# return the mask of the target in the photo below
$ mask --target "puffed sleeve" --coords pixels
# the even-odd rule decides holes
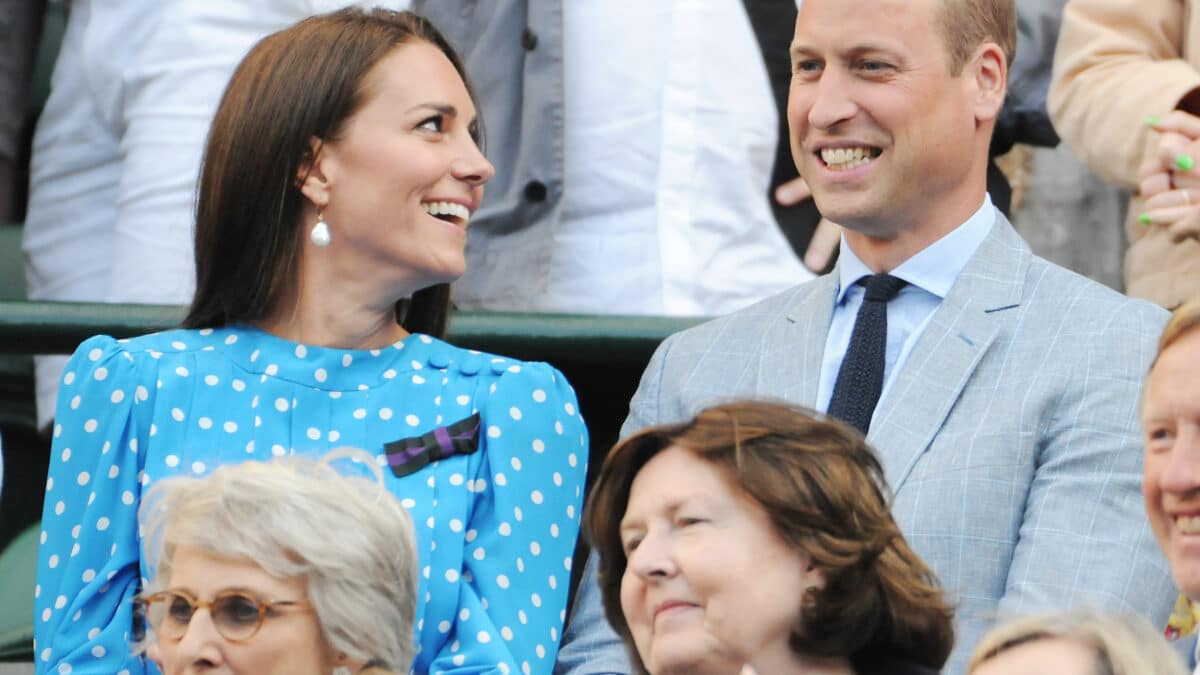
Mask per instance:
[[[134,358],[111,337],[99,336],[82,343],[67,365],[59,390],[39,549],[34,623],[36,673],[117,673],[140,674],[145,670],[142,659],[131,655],[132,599],[139,585],[139,552],[137,522],[139,460],[136,417],[151,393],[139,383]]]
[[[545,363],[504,362],[501,375],[490,385],[491,391],[482,408],[485,458],[476,477],[475,504],[468,524],[455,641],[432,661],[430,672],[549,675],[553,669],[565,614],[572,558],[578,533],[588,454],[588,434],[573,391],[562,374]]]

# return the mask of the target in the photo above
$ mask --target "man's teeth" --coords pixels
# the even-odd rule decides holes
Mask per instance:
[[[822,159],[829,168],[836,170],[844,170],[853,168],[870,161],[874,158],[873,151],[869,148],[858,147],[853,148],[821,149],[820,154]]]
[[[1184,534],[1195,534],[1200,533],[1200,516],[1180,516],[1175,519],[1177,529]]]
[[[470,220],[470,212],[468,208],[461,204],[453,202],[435,201],[437,202],[426,202],[422,204],[427,213],[434,216],[445,215],[453,216],[459,219],[464,225]]]

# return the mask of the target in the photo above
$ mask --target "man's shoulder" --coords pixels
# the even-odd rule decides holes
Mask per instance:
[[[1165,309],[1144,300],[1129,297],[1082,275],[1035,255],[1029,266],[1026,279],[1027,289],[1025,295],[1028,312],[1047,313],[1067,317],[1101,331],[1116,326],[1135,326],[1156,335],[1170,315]]]
[[[757,348],[774,327],[784,324],[791,324],[806,318],[806,308],[819,295],[827,292],[832,294],[831,280],[826,275],[795,286],[736,311],[710,320],[679,332],[668,338],[673,351],[711,350],[715,345],[723,349],[736,350],[740,344],[750,348]]]

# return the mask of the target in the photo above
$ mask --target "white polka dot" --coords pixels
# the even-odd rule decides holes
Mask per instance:
[[[513,638],[513,631],[508,627],[506,626],[501,629],[500,633],[502,638],[507,641],[511,641]]]
[[[78,409],[81,403],[81,396],[77,395],[71,399],[70,404],[71,409]]]
[[[393,415],[393,411],[389,408],[384,407],[379,410],[379,417],[383,420],[390,420]]]
[[[397,371],[393,369],[387,369],[383,374],[384,379],[393,379],[397,376]]]
[[[564,433],[562,425],[560,421],[556,421],[554,427],[557,434],[561,435]]]
[[[451,622],[444,620],[439,623],[438,628],[439,632],[443,634],[448,633],[451,627]]]
[[[110,397],[110,401],[114,404],[119,404],[125,399],[125,395],[123,390],[118,389],[113,391]]]
[[[499,575],[496,580],[497,585],[502,589],[507,589],[510,585],[510,581],[506,575]]]
[[[536,556],[540,555],[541,549],[540,545],[537,541],[530,542],[530,551],[532,555]]]
[[[87,485],[90,480],[90,473],[86,472],[80,472],[77,476],[77,483],[81,486]]]
[[[143,386],[139,385],[135,390],[135,399],[140,401],[144,401],[148,400],[148,390]]]
[[[201,429],[207,430],[212,428],[213,424],[213,420],[208,417],[202,417],[198,420],[198,424]]]
[[[55,508],[55,515],[62,515],[65,510],[65,503],[61,500],[56,503]]]
[[[518,618],[521,624],[528,624],[528,618],[524,610],[519,610],[518,614]]]
[[[340,432],[336,430],[331,430],[328,434],[328,442],[337,442],[340,438]]]
[[[462,666],[465,662],[465,655],[461,654],[457,654],[452,657],[452,663],[456,666]]]
[[[299,358],[305,358],[307,355],[307,350],[306,346],[302,345],[297,345],[294,351],[295,355]]]
[[[445,578],[447,582],[452,583],[457,583],[459,579],[459,572],[454,569],[448,569],[445,573]]]
[[[135,499],[133,493],[130,491],[124,491],[122,494],[122,503],[128,506],[132,505]]]
[[[95,645],[91,650],[92,655],[97,658],[105,657],[106,651],[104,647],[100,645]]]
[[[69,461],[71,456],[71,448],[65,448],[61,454],[61,461],[65,462]]]
[[[81,532],[82,526],[78,524],[73,527],[71,531],[71,535],[73,539],[78,539]]]
[[[512,529],[510,524],[506,522],[502,522],[498,529],[499,533],[503,536],[507,536],[511,535]]]
[[[477,537],[478,532],[474,529],[471,529],[466,532],[465,537],[465,541],[469,543],[474,541]]]
[[[165,460],[165,464],[170,467],[177,467],[180,462],[180,458],[173,454],[166,456]]]
[[[533,593],[531,596],[531,602],[534,607],[541,607],[542,601],[539,594]]]
[[[484,548],[480,547],[475,549],[472,554],[474,558],[478,561],[484,560],[486,556],[486,552]]]
[[[404,498],[402,501],[402,505],[407,509],[411,509],[415,508],[416,504],[415,500],[411,498]]]
[[[206,385],[211,386],[216,386],[219,382],[219,378],[215,375],[209,374],[204,377],[204,381]]]
[[[467,405],[470,401],[470,397],[466,395],[458,395],[455,400],[459,405],[463,406]]]
[[[67,597],[64,595],[59,595],[56,599],[54,605],[55,609],[61,609],[66,606],[67,601]]]
[[[95,419],[90,419],[85,422],[84,428],[86,432],[91,433],[95,432],[98,427],[98,421]]]
[[[449,476],[449,481],[452,486],[461,486],[464,482],[464,478],[462,474],[456,473]]]
[[[281,397],[276,399],[275,404],[276,409],[280,412],[286,412],[289,407],[289,403],[286,399]]]
[[[494,483],[498,486],[506,486],[507,482],[505,474],[501,473],[497,473],[493,479]]]
[[[180,422],[184,421],[185,415],[182,409],[178,408],[173,408],[171,412],[172,417],[175,421]]]
[[[314,379],[319,382],[325,382],[327,379],[327,371],[322,368],[318,368],[314,373]]]
[[[317,440],[321,438],[321,433],[319,429],[315,427],[310,427],[307,431],[307,435],[309,439],[313,440]]]
[[[550,532],[553,537],[557,538],[559,535],[559,526],[555,523],[550,524]]]
[[[532,447],[535,452],[540,454],[545,452],[545,443],[540,439],[535,439],[532,443]]]
[[[282,445],[274,444],[271,449],[272,455],[277,457],[283,456],[288,453]]]
[[[52,615],[52,611],[49,607],[43,610],[42,617],[42,622],[48,622]]]
[[[531,501],[535,504],[542,504],[544,500],[544,497],[541,491],[537,490],[533,490],[530,496]]]
[[[522,413],[520,409],[514,406],[510,408],[509,413],[511,418],[518,421],[522,419]]]
[[[454,532],[461,532],[464,526],[463,522],[459,519],[451,519],[449,522],[450,529]]]
[[[406,415],[406,423],[410,426],[416,426],[420,424],[420,421],[417,415],[412,414]]]
[[[462,608],[459,613],[459,620],[464,622],[469,620],[470,616],[470,612],[469,608]]]
[[[555,471],[552,476],[552,481],[556,486],[561,487],[563,483],[563,479],[561,473]]]
[[[193,473],[198,474],[204,473],[206,466],[203,462],[197,461],[192,464],[191,468]]]
[[[178,366],[174,371],[178,376],[183,377],[188,377],[190,373],[189,373],[188,369],[182,366]]]
[[[411,379],[413,383],[418,385],[423,384],[426,382],[425,378],[419,375],[413,375]]]
[[[235,422],[231,421],[226,421],[223,425],[223,430],[226,432],[231,434],[237,432],[238,426]]]
[[[523,661],[521,666],[523,675],[531,675],[531,667],[528,661]]]
[[[567,402],[564,406],[564,410],[566,411],[568,415],[573,416],[575,415],[576,411],[574,406],[571,402]]]
[[[532,392],[532,397],[535,402],[541,403],[547,401],[547,396],[545,390],[537,389]]]
[[[574,505],[568,505],[567,510],[566,509],[567,514],[570,519],[575,519],[575,509]]]
[[[511,458],[510,463],[514,471],[520,471],[522,467],[522,464],[519,458],[515,456]]]
[[[107,517],[102,517],[98,519],[96,526],[98,531],[105,531],[108,529],[110,522]]]
[[[486,644],[490,642],[491,638],[490,634],[485,631],[479,631],[476,637],[478,642],[482,644]]]
[[[557,589],[557,580],[555,576],[551,575],[548,579],[548,584],[551,589]]]
[[[47,564],[49,568],[54,569],[58,567],[59,561],[59,556],[56,554],[52,554],[49,558]]]
[[[515,520],[519,521],[523,521],[523,513],[520,507],[514,507],[514,516]]]
[[[49,661],[52,652],[50,648],[45,648],[41,653],[40,657],[42,661]]]
[[[353,413],[353,417],[360,420],[365,418],[367,414],[366,410],[362,408],[357,408]]]
[[[232,387],[235,391],[240,392],[244,391],[246,386],[245,382],[239,379],[234,379],[232,382]]]
[[[101,367],[95,370],[93,375],[94,379],[98,381],[102,381],[106,379],[109,371],[105,368]]]
[[[501,429],[494,425],[490,425],[487,430],[487,434],[489,438],[500,438],[501,434]]]
[[[577,455],[576,457],[575,453],[570,453],[568,457],[568,462],[571,467],[576,467],[578,462]]]
[[[92,569],[88,569],[83,572],[81,577],[83,582],[88,583],[95,579],[96,575],[96,571]]]

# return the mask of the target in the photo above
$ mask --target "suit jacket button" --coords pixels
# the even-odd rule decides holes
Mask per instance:
[[[532,202],[541,202],[545,200],[547,195],[547,188],[545,184],[539,181],[534,180],[527,183],[524,189],[524,194],[527,199]]]
[[[523,32],[521,40],[523,48],[527,51],[532,51],[537,48],[538,40],[537,33],[530,28],[526,28]]]

